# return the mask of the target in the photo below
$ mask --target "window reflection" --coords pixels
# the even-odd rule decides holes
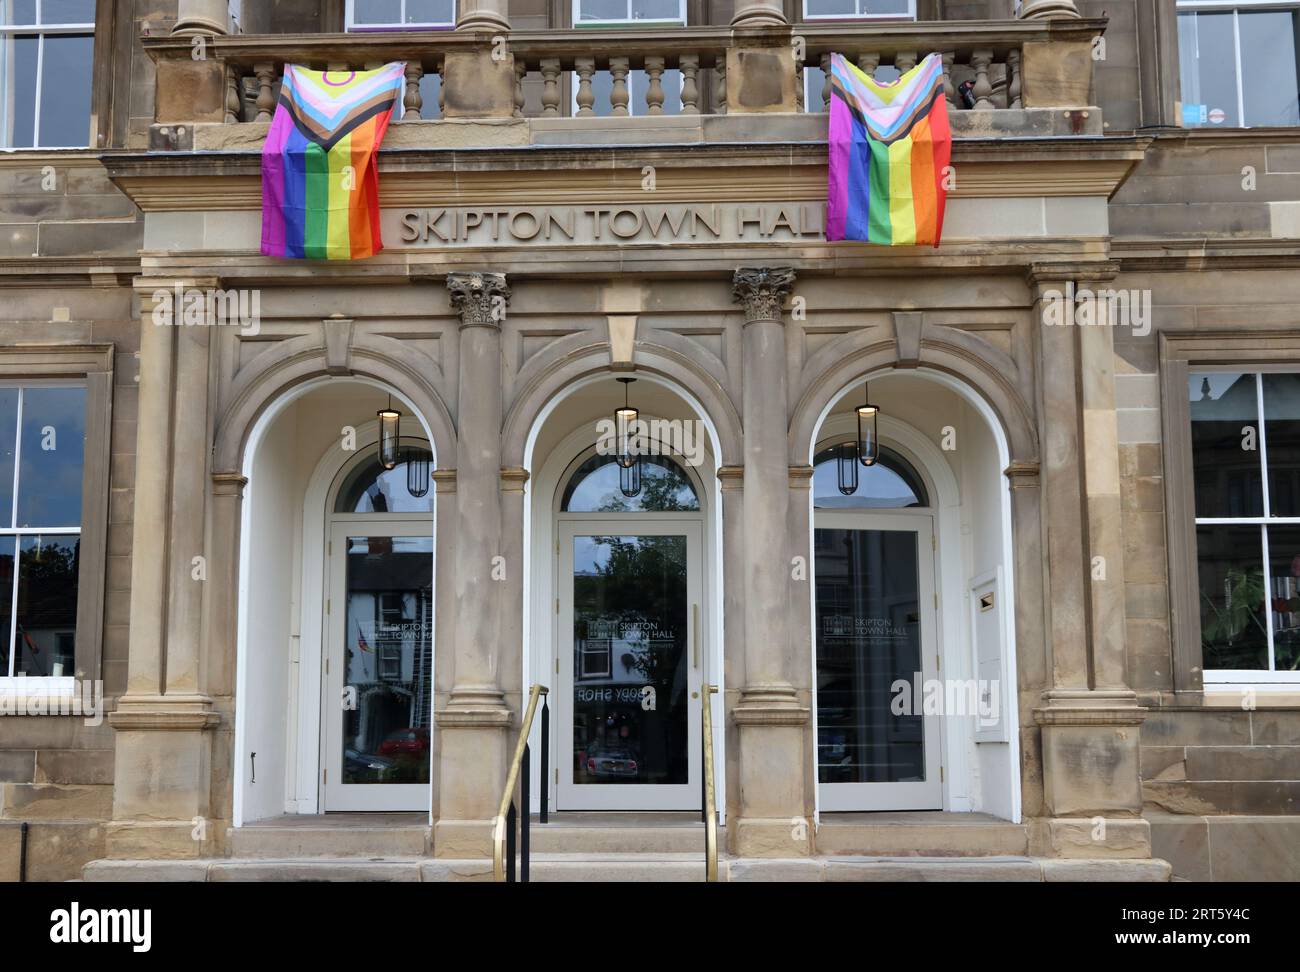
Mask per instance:
[[[814,506],[825,509],[894,509],[929,506],[928,498],[922,479],[913,466],[897,452],[882,446],[876,463],[868,467],[858,465],[858,486],[853,494],[846,496],[838,489],[838,447],[823,450],[816,455],[814,462]]]
[[[561,512],[683,512],[700,510],[699,500],[690,478],[676,462],[665,456],[641,456],[641,491],[634,497],[626,497],[620,489],[618,465],[614,456],[595,455],[581,464],[568,481],[561,502]]]
[[[398,464],[391,470],[385,469],[378,459],[378,452],[351,470],[340,487],[335,506],[335,513],[384,513],[433,512],[433,490],[431,486],[432,454],[428,449],[404,446],[400,451]]]
[[[1258,403],[1255,374],[1205,373],[1189,376],[1189,390],[1196,517],[1263,516],[1262,479],[1258,438]]]

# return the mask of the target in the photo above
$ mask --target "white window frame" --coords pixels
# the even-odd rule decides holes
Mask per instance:
[[[623,0],[628,14],[626,18],[616,19],[581,20],[580,15],[582,0],[572,0],[572,23],[575,28],[584,29],[590,27],[603,27],[623,25],[672,25],[687,26],[686,0],[678,0],[678,14],[676,18],[655,19],[649,20],[632,18],[632,0]]]
[[[452,18],[449,22],[391,23],[384,24],[366,23],[357,24],[355,17],[355,7],[357,0],[346,0],[345,11],[345,32],[356,32],[418,30],[434,28],[454,28],[457,14],[457,1],[452,0]],[[400,15],[404,20],[408,0],[400,0]]]
[[[51,692],[60,697],[71,694],[75,678],[72,673],[62,676],[32,676],[15,674],[17,650],[18,587],[21,575],[21,540],[29,536],[74,536],[80,538],[83,532],[85,513],[83,508],[80,523],[75,527],[0,527],[0,537],[15,537],[12,586],[8,592],[0,592],[0,597],[9,597],[11,615],[8,633],[0,633],[0,637],[8,637],[9,646],[7,667],[0,674],[0,693],[12,694],[25,689],[36,691]],[[19,393],[15,424],[16,433],[11,504],[8,521],[16,524],[19,499],[19,479],[22,457],[21,435],[25,390],[31,388],[82,388],[86,393],[86,410],[85,423],[89,423],[90,394],[85,382],[73,380],[45,379],[18,379],[0,381],[0,388],[17,388]],[[83,450],[82,477],[84,483],[86,456]],[[78,602],[83,594],[78,587]]]
[[[1245,123],[1244,96],[1239,15],[1242,10],[1252,12],[1273,10],[1278,11],[1294,11],[1300,8],[1300,3],[1275,0],[1236,0],[1232,3],[1225,0],[1176,0],[1176,16],[1184,12],[1233,13],[1233,37],[1236,92],[1236,124],[1194,126],[1197,130],[1202,129],[1218,130],[1229,129],[1243,129],[1251,127]],[[1296,51],[1296,58],[1300,61],[1300,46]],[[1180,91],[1180,105],[1186,102]]]
[[[813,15],[808,13],[808,0],[803,0],[802,8],[803,20],[808,21],[843,21],[848,20],[897,21],[916,20],[916,0],[907,0],[907,12],[878,14],[873,13],[835,14],[821,14]],[[854,0],[855,7],[860,10],[865,0]]]
[[[1193,366],[1188,369],[1190,375],[1219,374],[1254,375],[1256,388],[1256,422],[1262,491],[1263,517],[1194,517],[1195,526],[1234,526],[1259,528],[1261,536],[1261,556],[1264,575],[1265,596],[1269,599],[1266,621],[1268,669],[1219,669],[1203,668],[1202,679],[1207,691],[1236,692],[1248,688],[1264,691],[1294,691],[1300,684],[1300,671],[1279,671],[1276,667],[1272,602],[1272,576],[1268,532],[1269,526],[1300,526],[1300,516],[1268,516],[1271,509],[1266,423],[1262,379],[1265,374],[1296,373],[1292,371],[1262,368],[1234,368],[1230,366]],[[1202,662],[1204,649],[1202,642]]]
[[[65,36],[86,35],[94,39],[95,23],[41,24],[44,0],[35,0],[36,24],[0,24],[0,45],[6,45],[15,35],[36,36],[38,45],[35,77],[36,81],[32,141],[33,145],[16,147],[7,144],[7,123],[0,127],[0,150],[32,150],[41,151],[58,148],[85,148],[90,146],[89,127],[91,117],[87,117],[87,140],[83,145],[61,146],[42,146],[40,129],[42,101],[45,37],[52,35],[61,35]],[[8,90],[0,90],[0,98],[8,101],[9,94]],[[3,112],[0,112],[0,121],[4,118]]]

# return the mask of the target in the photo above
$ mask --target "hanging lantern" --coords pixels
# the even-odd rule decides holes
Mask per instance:
[[[632,440],[635,434],[633,429],[639,418],[639,411],[628,404],[628,386],[637,379],[628,377],[621,377],[617,380],[624,384],[625,392],[625,405],[615,410],[615,425],[617,437],[617,453],[616,460],[621,467],[630,468],[638,463],[638,458],[632,448]]]
[[[377,412],[379,423],[379,456],[381,464],[386,470],[392,470],[398,464],[399,440],[399,430],[401,413],[392,407],[390,395],[388,407]]]
[[[877,423],[879,409],[865,400],[863,404],[857,407],[857,457],[862,466],[873,466],[879,457],[879,447]]]
[[[853,495],[858,490],[859,480],[857,457],[857,442],[849,441],[841,445],[837,453],[837,477],[839,491],[845,496]]]
[[[405,459],[407,475],[407,491],[412,497],[421,498],[428,494],[430,482],[430,467],[431,453],[421,449],[412,449],[407,452]]]
[[[636,497],[641,492],[641,464],[639,459],[630,466],[619,465],[620,483],[620,489],[624,496],[630,498]]]

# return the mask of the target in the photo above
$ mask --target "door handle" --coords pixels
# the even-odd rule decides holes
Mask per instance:
[[[698,603],[694,603],[692,607],[693,643],[693,664],[696,669],[700,669],[700,607]]]

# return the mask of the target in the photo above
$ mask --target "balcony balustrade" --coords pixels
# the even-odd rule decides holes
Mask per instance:
[[[865,72],[885,79],[906,71],[931,51],[942,54],[945,90],[956,135],[1101,133],[1100,115],[1091,105],[1094,39],[1106,29],[1104,19],[1068,19],[915,23],[827,24],[748,28],[686,27],[485,32],[147,37],[142,42],[159,69],[151,147],[181,149],[243,143],[213,135],[194,141],[194,127],[264,125],[272,119],[285,64],[338,71],[373,68],[398,59],[407,63],[404,99],[395,119],[404,125],[454,120],[569,119],[577,126],[594,117],[633,118],[637,116],[808,113],[826,112],[831,95],[828,75],[831,52],[841,52]]]

